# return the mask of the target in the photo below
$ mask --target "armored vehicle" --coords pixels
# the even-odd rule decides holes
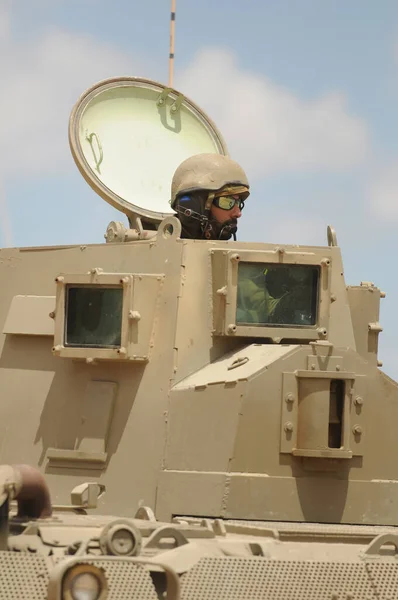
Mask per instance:
[[[398,418],[398,385],[382,372],[378,361],[379,303],[384,294],[371,282],[346,286],[342,258],[333,227],[328,228],[325,247],[231,241],[181,239],[181,224],[169,207],[171,176],[182,160],[198,153],[228,154],[219,130],[195,104],[175,90],[142,78],[105,80],[84,93],[72,111],[69,134],[72,153],[83,176],[101,197],[124,213],[129,223],[110,222],[104,244],[6,249],[0,252],[0,304],[1,348],[0,461],[6,465],[32,464],[3,468],[0,475],[1,504],[0,598],[63,599],[175,598],[216,600],[256,598],[323,600],[395,598],[398,592],[398,467],[393,459]]]

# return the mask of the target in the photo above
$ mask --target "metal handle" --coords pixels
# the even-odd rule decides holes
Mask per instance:
[[[89,143],[92,151],[95,164],[95,167],[99,174],[101,174],[100,167],[101,164],[103,160],[103,150],[98,135],[94,132],[90,134],[86,134],[86,139]],[[94,148],[93,141],[94,140],[95,140],[97,145],[99,155],[98,158]]]

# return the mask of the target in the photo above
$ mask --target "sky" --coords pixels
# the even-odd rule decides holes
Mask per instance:
[[[398,380],[398,284],[395,241],[398,222],[398,147],[397,124],[398,80],[398,3],[394,0],[323,0],[244,0],[176,0],[175,87],[202,107],[219,128],[233,157],[244,166],[252,187],[239,227],[239,240],[325,245],[327,224],[333,225],[343,254],[346,283],[357,286],[363,280],[373,282],[387,294],[381,305],[380,359],[387,373]],[[168,72],[170,0],[0,0],[0,44],[1,60],[0,129],[0,247],[102,242],[108,221],[126,219],[99,198],[81,177],[72,159],[67,138],[69,113],[77,99],[87,88],[101,79],[118,76],[141,76],[167,84]]]

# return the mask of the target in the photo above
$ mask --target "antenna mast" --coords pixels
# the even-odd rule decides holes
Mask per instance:
[[[169,77],[168,86],[173,87],[174,62],[174,44],[175,28],[176,6],[176,0],[171,0],[171,9],[170,32],[170,42],[169,65]]]

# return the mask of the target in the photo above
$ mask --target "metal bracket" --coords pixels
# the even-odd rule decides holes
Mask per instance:
[[[157,548],[160,541],[167,538],[173,538],[175,541],[177,547],[188,544],[188,541],[181,531],[173,527],[166,525],[155,530],[146,543],[145,548]]]
[[[104,485],[92,482],[87,482],[73,488],[71,495],[71,502],[74,508],[96,508],[98,504],[98,500],[105,492],[105,487]]]
[[[327,235],[328,245],[329,247],[333,247],[338,246],[337,237],[335,229],[331,226],[329,225],[327,228]]]
[[[87,131],[86,134],[86,139],[90,145],[92,151],[95,164],[95,167],[99,174],[101,174],[100,167],[101,164],[103,160],[103,150],[98,135],[94,132],[90,134],[89,135]],[[95,142],[96,141],[99,154],[98,158],[94,149],[93,141],[95,138]]]
[[[184,94],[178,94],[170,108],[170,112],[175,115],[179,111],[184,100]],[[157,106],[161,106],[165,105],[167,99],[171,92],[176,93],[172,88],[166,87],[159,96],[157,102],[156,101]]]
[[[395,546],[395,554],[398,554],[398,535],[393,533],[384,533],[386,534],[381,534],[371,541],[364,552],[364,556],[381,556],[380,550],[386,544]]]

